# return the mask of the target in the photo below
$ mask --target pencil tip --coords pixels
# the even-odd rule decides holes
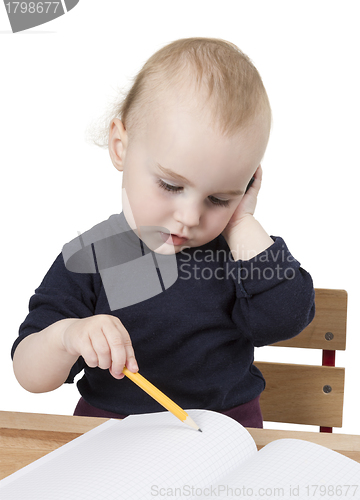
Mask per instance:
[[[201,432],[203,431],[199,428],[198,431]]]

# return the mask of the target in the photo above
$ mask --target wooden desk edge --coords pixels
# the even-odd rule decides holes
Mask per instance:
[[[0,434],[2,429],[20,430],[31,433],[31,431],[48,432],[64,433],[64,437],[69,433],[69,440],[73,439],[75,434],[80,435],[109,420],[105,418],[87,417],[78,417],[63,415],[54,415],[16,412],[0,411]],[[332,433],[333,434],[315,432],[293,431],[247,428],[248,431],[253,438],[259,450],[268,443],[275,440],[284,438],[303,439],[326,447],[334,450],[360,462],[360,435],[352,435]]]
[[[29,413],[18,412],[0,411],[0,429],[13,429],[33,431],[42,431],[70,433],[75,433],[82,434],[104,423],[110,419],[93,417],[83,417],[64,415]]]

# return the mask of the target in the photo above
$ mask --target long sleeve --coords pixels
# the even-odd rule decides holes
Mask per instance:
[[[315,312],[313,283],[311,277],[292,256],[282,238],[272,237],[275,243],[262,253],[247,261],[237,261],[233,263],[236,277],[235,284],[237,297],[232,316],[235,323],[241,325],[241,329],[251,340],[254,346],[263,346],[298,335],[313,320]]]
[[[68,271],[65,267],[63,257],[61,253],[56,259],[32,297],[29,302],[29,312],[19,329],[19,335],[13,345],[11,353],[12,357],[18,344],[27,336],[40,331],[52,324],[65,318],[82,318],[92,316],[95,309],[97,292],[96,289],[100,290],[101,282],[97,275],[75,273]],[[81,356],[72,369],[66,382],[73,382],[74,376],[84,368],[85,364]]]

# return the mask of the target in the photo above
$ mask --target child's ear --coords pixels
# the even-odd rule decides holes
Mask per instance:
[[[123,172],[124,163],[128,141],[128,135],[126,130],[122,122],[117,118],[112,121],[110,126],[108,146],[111,159],[116,169]]]

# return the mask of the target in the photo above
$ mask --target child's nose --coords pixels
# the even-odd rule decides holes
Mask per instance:
[[[174,215],[175,220],[185,226],[190,227],[198,226],[200,222],[201,214],[201,207],[196,203],[181,203],[176,209]]]

